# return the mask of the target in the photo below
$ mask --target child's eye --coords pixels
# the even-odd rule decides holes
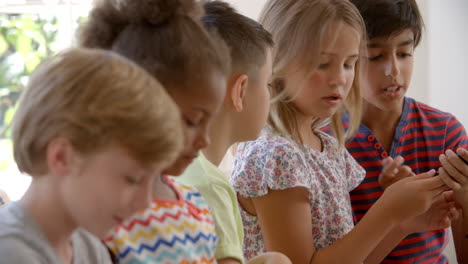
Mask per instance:
[[[320,69],[324,69],[328,68],[329,64],[330,63],[321,63],[323,64],[319,64],[318,67]]]
[[[381,57],[382,59],[382,55],[375,55],[377,56],[372,56],[368,57],[368,60],[371,61],[376,61],[380,59]]]
[[[356,63],[345,63],[344,66],[345,69],[354,69]]]
[[[189,119],[185,118],[185,122],[187,126],[192,127],[196,127],[197,125],[197,124]]]
[[[126,176],[125,179],[127,183],[132,184],[137,184],[141,183],[141,179],[136,177],[128,176]]]
[[[402,58],[410,57],[413,55],[410,53],[401,53],[398,55]]]

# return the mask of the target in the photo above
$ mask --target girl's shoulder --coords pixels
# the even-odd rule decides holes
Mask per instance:
[[[237,151],[238,151],[236,156],[243,156],[274,155],[280,153],[294,153],[301,152],[300,147],[293,141],[283,136],[271,133],[267,130],[263,130],[259,138],[253,141],[244,142],[239,144]]]
[[[319,137],[322,142],[322,143],[324,146],[324,148],[338,148],[338,143],[337,139],[333,136],[319,129],[313,131]]]

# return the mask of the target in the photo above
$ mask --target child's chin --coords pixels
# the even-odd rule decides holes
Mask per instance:
[[[176,176],[180,176],[190,164],[190,162],[178,161],[176,163],[171,166],[171,167],[164,170],[163,173],[163,174],[167,175]]]
[[[105,229],[99,229],[83,228],[93,235],[99,238],[102,238],[108,235],[112,230],[113,226],[110,227]],[[117,226],[117,225],[118,224],[114,225]]]

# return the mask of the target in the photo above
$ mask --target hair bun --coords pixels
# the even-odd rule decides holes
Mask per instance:
[[[154,25],[158,25],[178,16],[185,16],[193,18],[195,20],[199,20],[203,15],[203,9],[199,2],[195,0],[124,0],[119,2],[122,9],[128,16],[129,21],[136,23],[148,23]]]

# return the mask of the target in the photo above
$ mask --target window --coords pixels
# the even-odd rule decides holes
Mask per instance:
[[[0,0],[0,193],[2,189],[12,200],[18,200],[23,194],[31,181],[30,177],[19,172],[13,158],[11,136],[11,121],[16,108],[18,99],[28,80],[29,76],[44,58],[56,52],[72,45],[76,29],[81,21],[86,17],[90,7],[91,1],[75,0]]]

